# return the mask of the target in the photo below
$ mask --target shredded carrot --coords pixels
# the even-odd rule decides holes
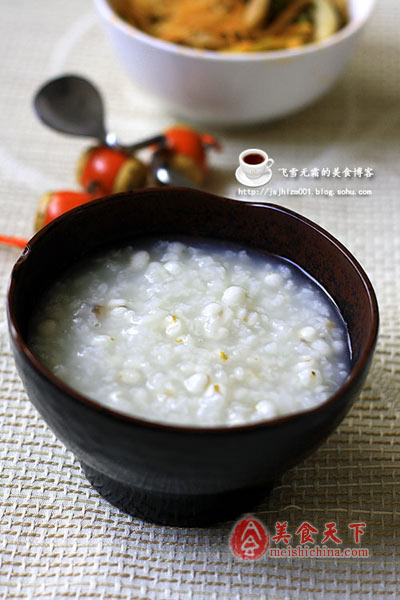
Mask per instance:
[[[2,235],[0,235],[0,243],[4,244],[18,247],[23,248],[27,245],[28,241],[27,239],[23,239],[21,238]]]

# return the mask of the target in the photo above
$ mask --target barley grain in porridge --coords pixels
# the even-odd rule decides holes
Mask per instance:
[[[268,255],[215,243],[187,241],[147,241],[139,247],[125,247],[94,257],[69,272],[53,286],[37,310],[31,326],[32,347],[44,364],[62,380],[81,393],[121,412],[155,421],[200,426],[234,425],[259,421],[317,406],[329,397],[344,381],[349,374],[350,354],[346,328],[333,303],[314,281],[292,264]]]

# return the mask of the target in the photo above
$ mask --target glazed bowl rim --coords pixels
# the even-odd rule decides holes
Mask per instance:
[[[328,397],[324,402],[315,407],[260,421],[235,425],[204,426],[184,424],[165,423],[130,415],[106,406],[95,400],[80,393],[61,380],[42,364],[25,341],[18,324],[15,312],[15,281],[18,273],[28,259],[33,248],[51,230],[58,227],[60,223],[84,211],[96,210],[96,207],[109,201],[109,196],[102,197],[73,209],[54,220],[37,232],[28,242],[24,250],[12,269],[7,296],[7,313],[10,336],[18,349],[39,375],[53,386],[79,403],[106,414],[111,418],[121,420],[137,426],[179,433],[212,434],[233,434],[237,432],[248,432],[264,428],[274,427],[324,410],[327,405],[333,404],[353,386],[372,356],[377,339],[379,324],[379,310],[376,296],[370,280],[359,263],[346,247],[323,228],[302,215],[282,206],[270,203],[245,202],[190,188],[176,187],[168,187],[168,191],[176,191],[201,194],[228,205],[247,205],[249,209],[256,208],[275,211],[301,222],[329,241],[347,260],[361,280],[367,294],[370,313],[368,337],[357,363],[353,365],[348,377],[336,392]],[[131,192],[124,192],[111,196],[115,198],[130,197],[135,193],[146,194],[163,193],[162,188],[147,188]]]
[[[359,31],[369,19],[377,0],[367,0],[369,4],[364,14],[358,17],[350,16],[349,22],[339,30],[322,41],[314,42],[294,48],[246,53],[233,53],[193,48],[166,41],[146,33],[120,17],[107,0],[94,0],[97,10],[104,20],[123,34],[146,45],[171,54],[185,57],[224,63],[259,62],[268,62],[296,57],[317,52],[326,48],[339,44]],[[354,0],[354,2],[362,4],[366,0]]]

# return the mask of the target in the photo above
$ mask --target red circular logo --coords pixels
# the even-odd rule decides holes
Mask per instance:
[[[237,522],[231,534],[230,541],[230,547],[233,554],[238,558],[245,561],[252,561],[261,558],[266,552],[269,546],[269,535],[264,525],[254,516],[248,515]]]

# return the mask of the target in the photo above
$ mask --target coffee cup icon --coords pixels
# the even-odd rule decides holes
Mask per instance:
[[[241,184],[255,186],[263,185],[271,179],[272,175],[271,167],[272,167],[275,161],[269,157],[267,153],[260,149],[253,148],[242,151],[239,157],[239,166],[236,172],[236,177]]]

